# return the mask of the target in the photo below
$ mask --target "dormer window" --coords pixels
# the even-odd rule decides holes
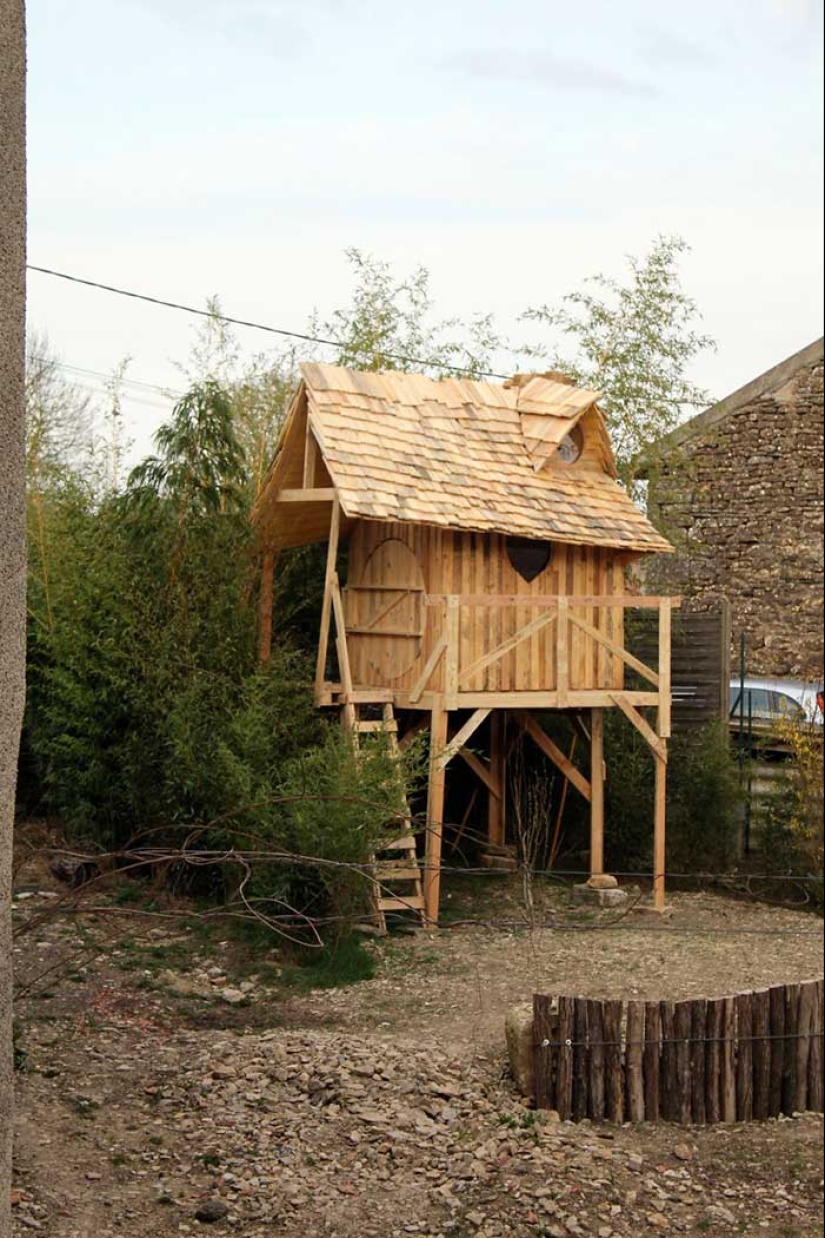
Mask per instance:
[[[582,453],[584,442],[581,429],[576,426],[560,440],[557,452],[557,458],[565,464],[572,464],[578,461]]]

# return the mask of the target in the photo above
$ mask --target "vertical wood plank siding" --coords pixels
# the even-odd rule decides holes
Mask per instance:
[[[460,666],[466,667],[535,619],[540,612],[526,604],[531,597],[622,594],[626,555],[601,548],[554,543],[549,566],[528,583],[514,570],[507,556],[505,536],[440,529],[426,526],[363,520],[355,523],[349,542],[348,586],[344,593],[347,629],[358,629],[380,609],[378,599],[388,600],[388,579],[375,594],[365,592],[362,583],[371,556],[381,544],[391,540],[405,544],[416,558],[427,594],[514,595],[526,603],[502,607],[462,606],[460,610]],[[412,689],[443,631],[443,614],[438,606],[423,606],[420,639],[399,634],[408,615],[404,609],[392,611],[376,624],[375,633],[353,632],[349,639],[353,681],[360,686],[390,686],[400,692]],[[556,628],[550,624],[474,675],[464,687],[469,692],[555,690],[557,683]],[[622,662],[591,637],[570,624],[567,639],[570,690],[621,689],[625,680]],[[572,611],[621,644],[623,636],[622,609],[587,607]],[[426,690],[445,691],[445,667],[442,659]],[[388,680],[377,671],[378,664],[400,668]],[[394,658],[389,647],[394,641],[405,646]],[[405,654],[413,649],[415,656],[411,666]]]

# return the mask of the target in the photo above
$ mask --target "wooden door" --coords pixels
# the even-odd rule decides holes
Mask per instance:
[[[389,684],[405,674],[420,656],[424,631],[424,578],[418,561],[412,550],[399,539],[389,538],[379,543],[367,560],[360,578],[345,590],[348,641],[354,682],[372,685]]]

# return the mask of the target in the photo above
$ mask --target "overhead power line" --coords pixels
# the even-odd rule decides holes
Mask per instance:
[[[27,269],[88,287],[201,317],[215,319],[224,323],[257,330],[287,338],[320,345],[338,348],[345,347],[345,342],[338,339],[313,336],[309,334],[239,318],[133,291],[33,264],[27,264]],[[466,375],[466,368],[437,360],[404,355],[388,351],[382,354],[389,359],[430,368],[436,368],[460,375]],[[505,379],[511,376],[480,369],[478,376]]]
[[[116,388],[122,385],[144,389],[172,398],[182,395],[181,391],[167,386],[105,372],[89,368],[69,364],[55,358],[33,355],[32,359],[48,366],[52,365],[69,373],[91,377]]]

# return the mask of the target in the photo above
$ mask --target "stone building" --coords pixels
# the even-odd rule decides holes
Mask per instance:
[[[820,338],[680,427],[657,447],[659,460],[650,474],[650,507],[677,548],[677,555],[657,562],[653,571],[657,587],[668,586],[703,606],[726,596],[730,603],[733,645],[737,649],[740,633],[746,632],[748,673],[818,679],[823,674],[823,342]]]

